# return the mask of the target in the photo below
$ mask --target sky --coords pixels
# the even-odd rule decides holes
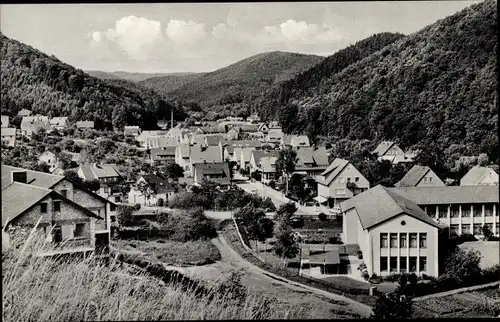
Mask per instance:
[[[284,51],[327,56],[360,40],[379,32],[399,32],[408,35],[480,1],[410,1],[392,2],[374,1],[366,2],[354,2],[204,3],[91,4],[48,4],[0,5],[0,30],[6,36],[30,45],[69,64],[84,70],[120,71],[153,73],[196,72],[212,71],[256,54],[271,51]]]

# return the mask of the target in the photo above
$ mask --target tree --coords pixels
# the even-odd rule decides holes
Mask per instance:
[[[489,158],[487,154],[485,153],[481,153],[478,157],[478,165],[481,166],[487,166],[489,163]]]
[[[484,236],[484,240],[487,241],[489,241],[493,235],[492,231],[485,225],[483,225],[482,228],[482,235]]]
[[[439,279],[450,281],[456,285],[463,285],[473,281],[474,279],[481,275],[480,260],[481,262],[481,254],[479,251],[470,249],[462,249],[456,246],[445,259],[444,270],[445,273]]]
[[[288,179],[289,175],[295,171],[295,167],[297,160],[297,153],[289,147],[280,151],[278,157],[276,161],[276,173],[282,173],[286,181],[286,196],[288,193]]]
[[[146,181],[142,180],[135,185],[135,189],[140,192],[143,197],[144,195],[145,201],[144,205],[146,205],[147,201],[155,195],[154,187],[151,187]]]
[[[94,192],[98,191],[100,188],[100,181],[97,179],[94,179],[90,180],[84,180],[83,183],[86,188],[93,192]]]
[[[129,206],[118,206],[117,217],[118,224],[122,227],[126,227],[131,225],[133,222],[133,208]]]
[[[287,203],[282,205],[278,208],[276,212],[275,221],[280,222],[282,222],[286,224],[291,225],[291,217],[295,214],[297,210],[297,205],[293,202],[289,202]]]
[[[184,170],[181,166],[174,162],[169,162],[164,166],[159,168],[160,172],[164,175],[169,178],[176,179],[184,176]]]
[[[273,247],[273,251],[283,260],[283,266],[286,267],[287,259],[293,258],[299,253],[299,248],[290,224],[284,221],[278,221],[274,229],[274,236],[276,241]]]
[[[374,307],[371,316],[372,319],[391,319],[389,320],[410,319],[412,312],[412,300],[409,296],[402,294],[398,292],[394,292],[389,294],[383,294],[378,296]]]
[[[64,152],[60,152],[62,153],[59,153],[57,158],[62,169],[65,170],[70,168],[72,163],[72,156],[68,153]]]

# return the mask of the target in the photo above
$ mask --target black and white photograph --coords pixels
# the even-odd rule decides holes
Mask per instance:
[[[463,1],[422,1],[50,3],[0,4],[1,199],[2,231],[2,321],[109,321],[366,319],[381,320],[479,318],[500,318],[500,217],[499,186],[497,0]]]

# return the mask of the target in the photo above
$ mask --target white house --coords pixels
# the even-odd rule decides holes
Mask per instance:
[[[6,128],[2,127],[1,130],[1,141],[6,143],[5,144],[9,147],[14,147],[16,143],[16,128]]]
[[[29,137],[35,132],[42,128],[46,130],[50,129],[50,124],[49,120],[47,116],[37,115],[35,116],[27,116],[23,117],[21,122],[21,126],[20,126],[22,134]]]
[[[498,187],[499,181],[499,177],[497,173],[493,169],[488,167],[475,166],[470,169],[466,175],[460,180],[460,186],[470,186],[491,185],[497,185]]]
[[[8,128],[9,126],[9,116],[3,115],[1,115],[1,128]]]
[[[329,207],[337,209],[340,203],[369,189],[370,188],[370,184],[366,178],[348,161],[343,159],[337,158],[327,168],[316,180],[318,184],[318,196],[315,198],[320,204],[327,203]]]
[[[50,124],[51,128],[60,130],[68,127],[69,126],[68,117],[55,117],[51,119],[50,120]]]
[[[445,186],[444,182],[427,166],[414,165],[405,175],[400,181],[395,184],[396,187],[428,187]]]
[[[131,189],[128,195],[128,203],[133,204],[140,203],[138,204],[153,206],[165,206],[173,195],[175,190],[172,184],[166,179],[153,174],[142,174],[138,179],[135,186]],[[148,191],[145,195],[139,188],[143,184]]]
[[[45,162],[48,166],[49,164],[49,171],[52,173],[58,166],[58,160],[57,156],[53,152],[46,150],[39,155],[39,161],[40,163]]]
[[[369,275],[374,273],[380,276],[406,272],[413,272],[419,275],[425,274],[436,278],[439,274],[439,255],[438,248],[440,231],[443,227],[430,218],[417,204],[403,197],[394,191],[379,185],[340,204],[343,219],[343,231],[342,238],[345,244],[358,244],[362,253]]]
[[[413,162],[414,153],[405,153],[395,142],[391,141],[382,141],[372,153],[378,155],[378,160],[386,160],[390,161],[394,164],[403,163],[409,163]]]

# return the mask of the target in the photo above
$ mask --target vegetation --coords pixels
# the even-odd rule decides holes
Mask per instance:
[[[402,275],[398,282],[399,284],[398,288],[392,293],[388,294],[378,295],[371,317],[373,319],[389,319],[391,320],[408,319],[412,316],[412,305],[413,307],[412,298],[407,289],[407,285],[408,281],[406,275]],[[416,283],[416,277],[413,279]]]
[[[296,163],[298,162],[297,152],[290,147],[287,148],[279,151],[278,157],[276,161],[276,173],[282,174],[284,179],[286,183],[286,187],[285,194],[288,195],[288,189],[290,177],[295,170]]]
[[[276,213],[275,220],[276,222],[274,230],[274,236],[276,241],[273,247],[273,251],[280,257],[283,259],[283,264],[286,268],[287,259],[295,257],[299,252],[298,244],[292,229],[292,225],[291,218],[297,210],[297,208],[295,204],[291,202],[288,203],[280,206]]]
[[[49,56],[29,46],[0,34],[2,51],[1,76],[1,103],[2,113],[11,116],[17,115],[18,111],[24,108],[31,110],[35,114],[46,115],[50,118],[57,116],[68,116],[71,122],[86,120],[94,121],[96,129],[104,129],[123,128],[124,124],[137,125],[144,129],[155,129],[157,125],[157,120],[170,119],[170,109],[176,110],[177,121],[183,119],[182,107],[165,100],[153,91],[136,85],[126,85],[127,81],[121,81],[118,85],[112,81],[96,79],[73,67],[63,63],[53,56]]]
[[[258,246],[257,241],[264,242],[269,238],[273,237],[273,233],[274,223],[271,219],[267,218],[263,210],[254,208],[253,205],[250,204],[240,209],[235,215],[234,214],[235,219],[240,221],[243,228],[245,229],[246,233],[250,240],[254,240],[257,248]]]
[[[165,75],[161,75],[145,79],[139,81],[139,84],[145,87],[150,88],[161,94],[161,95],[168,96],[170,92],[171,92],[183,86],[188,84],[193,81],[198,79],[207,73],[175,73],[177,74]]]

